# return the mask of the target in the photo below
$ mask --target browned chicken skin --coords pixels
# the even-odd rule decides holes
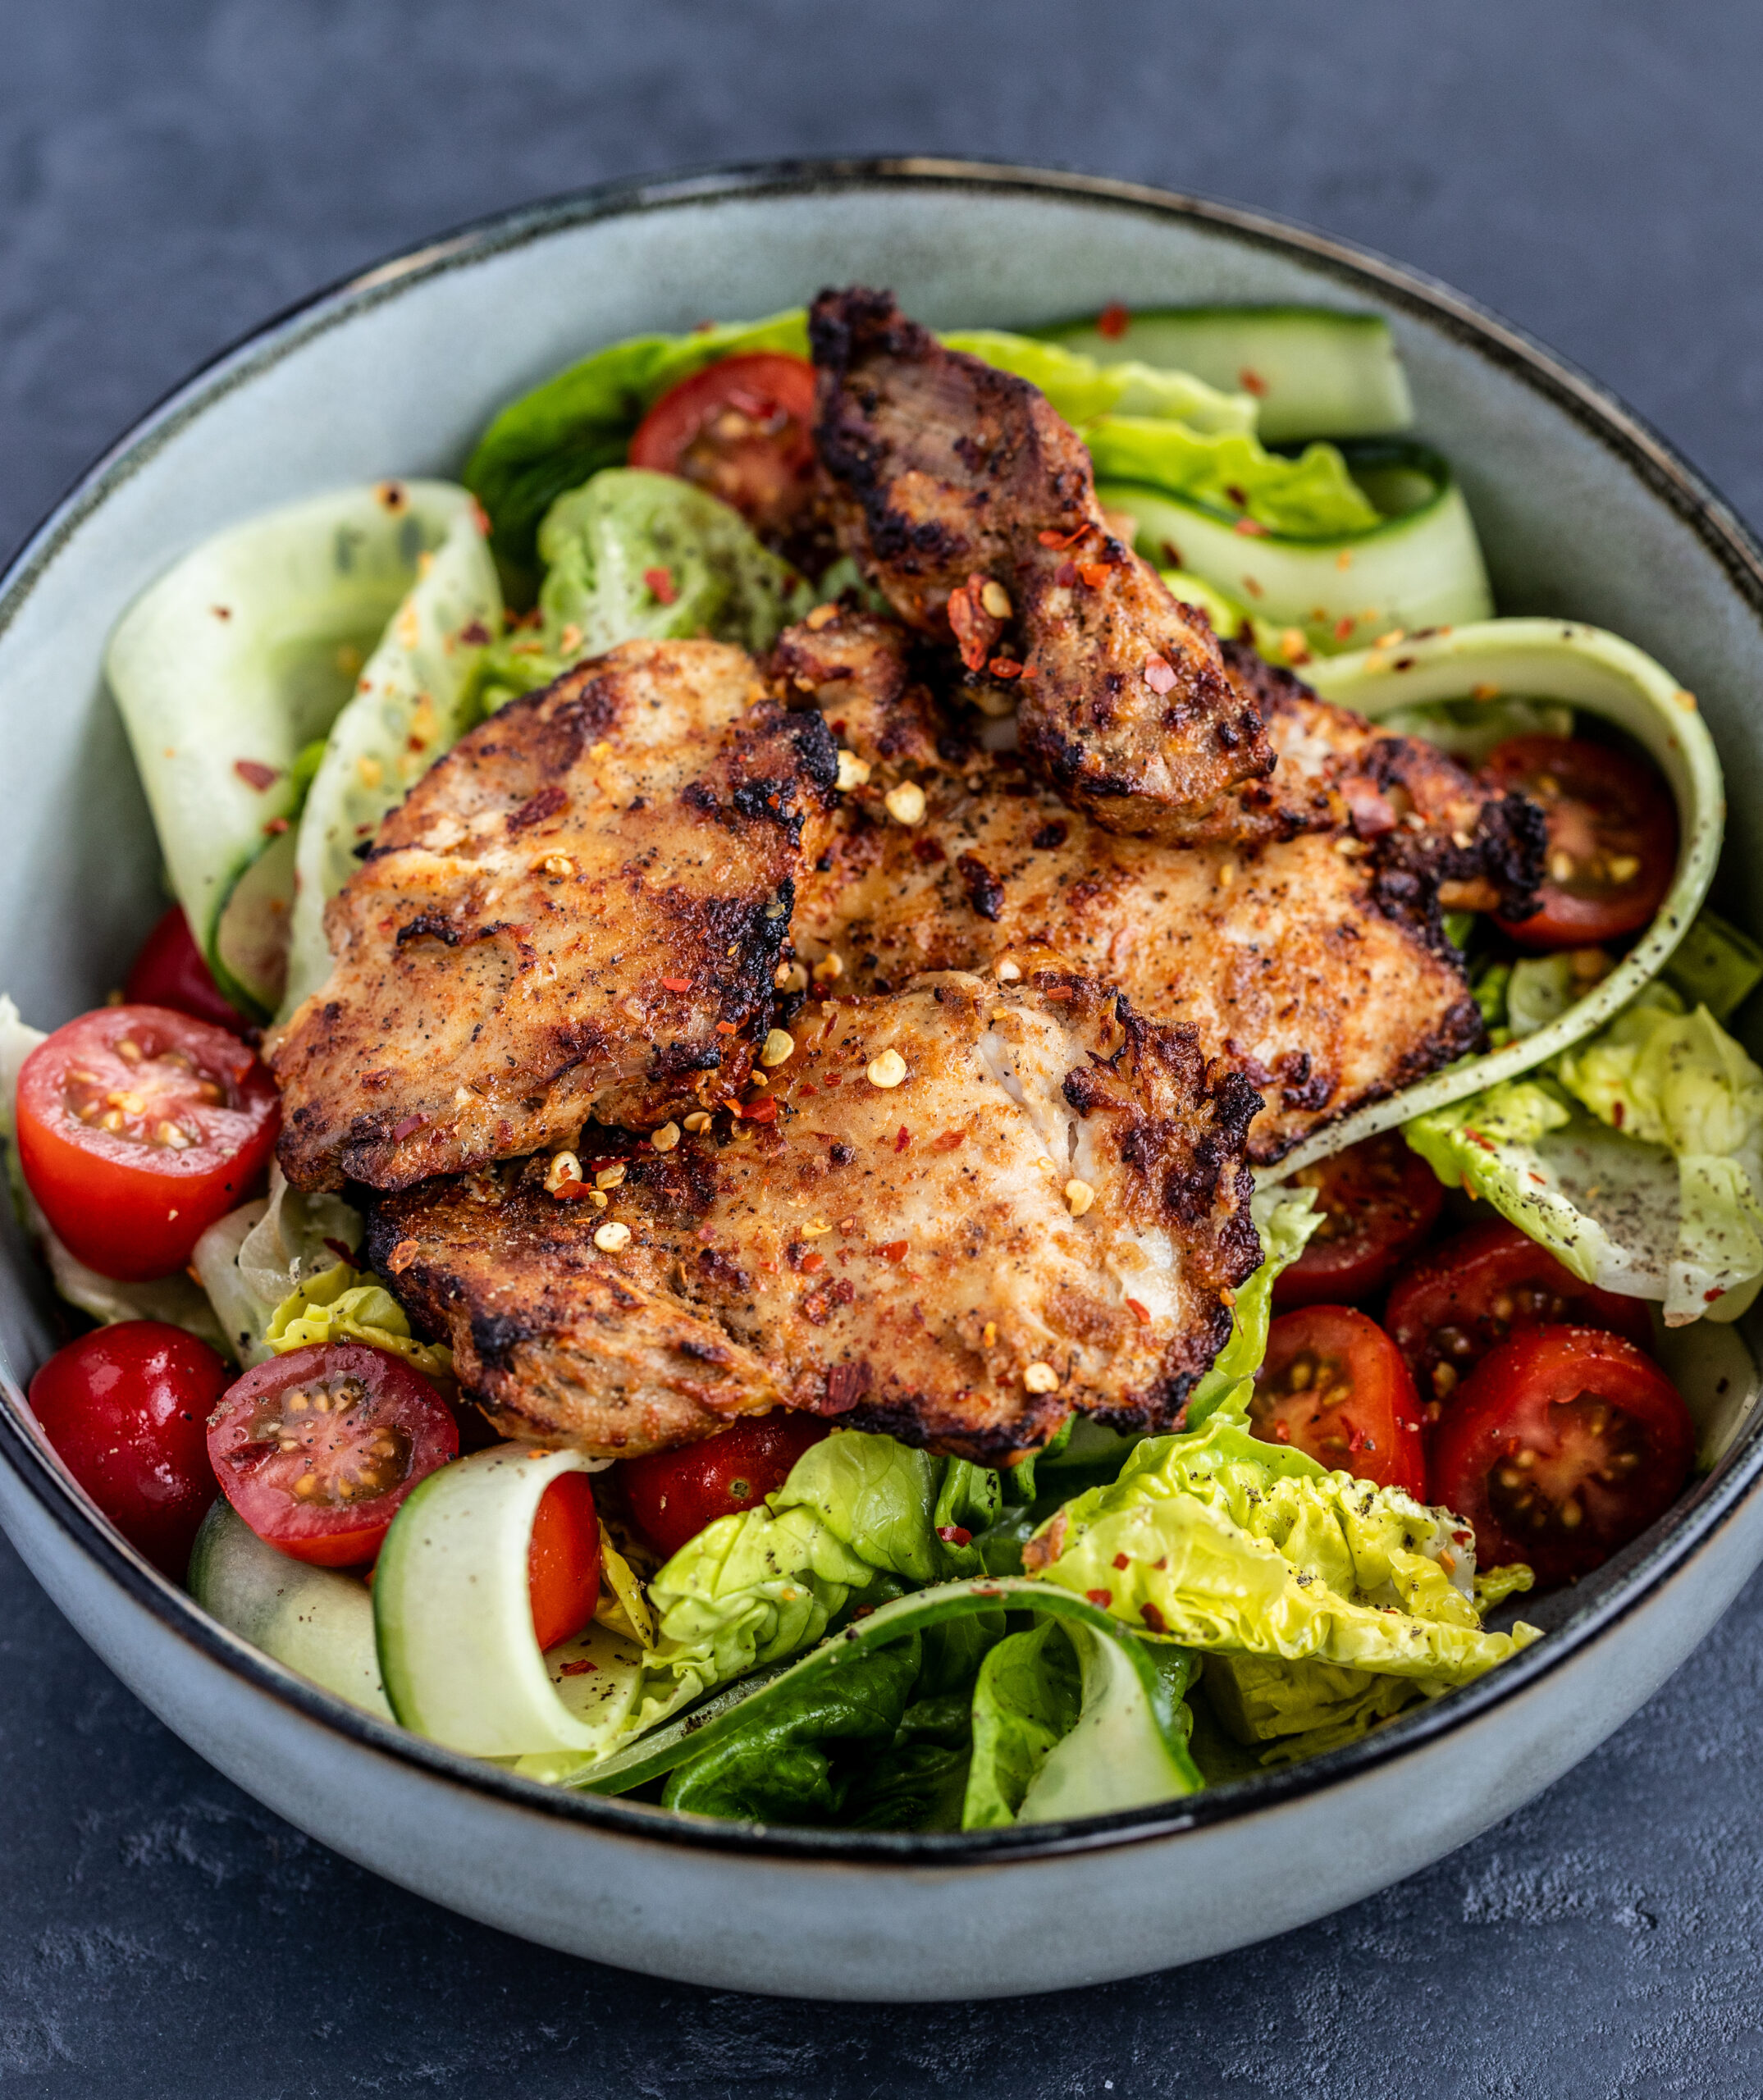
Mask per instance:
[[[1210,1074],[1186,1031],[1153,1026],[1090,980],[1056,970],[1010,988],[949,974],[889,998],[810,1006],[795,1023],[795,1048],[764,1101],[775,1117],[688,1139],[665,1155],[633,1142],[581,1162],[587,1180],[609,1179],[606,1209],[546,1194],[543,1159],[502,1176],[429,1184],[376,1205],[369,1229],[372,1258],[422,1325],[452,1342],[461,1380],[505,1431],[627,1454],[687,1440],[780,1403],[989,1463],[1041,1445],[1074,1408],[1119,1426],[1166,1431],[1230,1330],[1231,1294],[1258,1262],[1242,1139],[1257,1097],[1239,1076]]]
[[[792,933],[798,956],[860,993],[897,987],[921,970],[1020,967],[1048,952],[1122,990],[1148,1017],[1193,1027],[1202,1051],[1263,1091],[1267,1104],[1251,1125],[1250,1157],[1274,1162],[1316,1129],[1482,1045],[1482,1024],[1438,918],[1441,900],[1522,911],[1540,874],[1542,829],[1523,798],[1491,796],[1432,746],[1388,736],[1230,644],[1233,674],[1257,692],[1280,762],[1266,789],[1267,843],[1177,848],[1098,830],[1028,777],[1016,758],[966,745],[912,677],[910,641],[884,619],[847,610],[816,628],[787,631],[772,659],[779,692],[821,706],[838,740],[871,767],[870,780],[848,797],[831,842],[799,891]],[[902,783],[922,792],[922,817],[902,824],[884,797]]]
[[[1272,757],[1258,714],[1228,676],[1208,623],[1176,600],[1152,568],[1105,530],[1085,446],[1032,385],[966,355],[945,349],[884,294],[856,289],[822,294],[810,311],[810,336],[820,376],[816,441],[841,541],[910,627],[957,645],[966,669],[1020,683],[1019,742],[1025,758],[1069,801],[1107,829],[1172,840],[1239,834],[1250,812],[1228,792],[1268,773]]]
[[[385,1189],[570,1140],[587,1117],[645,1128],[740,1089],[770,1012],[775,972],[797,881],[832,803],[834,746],[819,716],[786,711],[769,700],[746,653],[718,642],[628,642],[509,705],[460,741],[385,821],[370,856],[326,914],[336,964],[327,984],[299,1010],[267,1052],[284,1095],[281,1165],[298,1188],[338,1187],[347,1176]]]

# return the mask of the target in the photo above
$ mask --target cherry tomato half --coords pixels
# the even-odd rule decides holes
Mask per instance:
[[[1373,1321],[1353,1308],[1312,1305],[1275,1318],[1249,1410],[1253,1433],[1262,1440],[1296,1447],[1328,1468],[1381,1486],[1395,1486],[1424,1500],[1426,1483],[1419,1408],[1413,1381],[1395,1346]]]
[[[651,407],[629,444],[629,465],[678,476],[698,485],[742,513],[762,536],[778,541],[790,540],[815,500],[814,368],[805,358],[765,351],[734,356],[706,366],[673,387]]]
[[[124,987],[126,1003],[167,1007],[236,1033],[246,1025],[242,1017],[222,993],[197,946],[181,906],[175,904],[158,921],[135,959]]]
[[[208,1421],[208,1448],[215,1477],[236,1512],[261,1539],[296,1559],[328,1568],[356,1566],[372,1560],[400,1505],[416,1484],[458,1454],[458,1431],[451,1412],[434,1386],[399,1357],[360,1344],[343,1342],[308,1347],[278,1357],[248,1372],[227,1390]]]
[[[1661,1515],[1683,1486],[1693,1460],[1696,1434],[1683,1402],[1662,1371],[1633,1344],[1615,1335],[1575,1326],[1546,1326],[1514,1335],[1486,1355],[1434,1434],[1430,1466],[1432,1495],[1473,1526],[1482,1567],[1523,1560],[1546,1586],[1587,1574]]]
[[[632,1515],[652,1545],[669,1556],[718,1518],[754,1506],[781,1485],[802,1454],[830,1432],[829,1425],[813,1418],[780,1412],[747,1422],[697,1443],[623,1462],[620,1469]]]
[[[165,1276],[184,1266],[203,1230],[248,1198],[267,1165],[279,1124],[279,1098],[269,1073],[236,1036],[186,1015],[153,1006],[121,1006],[94,1011],[57,1029],[25,1060],[17,1086],[18,1149],[25,1180],[55,1231],[78,1258],[105,1276],[130,1281]]]
[[[1520,789],[1543,807],[1548,826],[1546,870],[1539,911],[1528,920],[1498,922],[1520,944],[1539,949],[1570,948],[1603,943],[1638,930],[1653,920],[1669,887],[1678,857],[1678,825],[1672,798],[1659,774],[1641,760],[1603,746],[1578,739],[1529,735],[1508,740],[1491,752],[1484,771],[1502,790]]]
[[[1444,1191],[1433,1171],[1393,1130],[1361,1142],[1298,1174],[1296,1185],[1315,1188],[1322,1221],[1300,1256],[1274,1283],[1274,1303],[1282,1309],[1316,1303],[1341,1304],[1372,1297],[1432,1228],[1442,1205]]]
[[[186,1569],[194,1537],[217,1489],[204,1433],[207,1419],[231,1374],[213,1349],[180,1328],[156,1321],[119,1322],[87,1334],[51,1357],[38,1371],[29,1388],[30,1404],[50,1442],[82,1488],[120,1532],[162,1572],[180,1580]]]
[[[588,1476],[569,1472],[553,1480],[541,1497],[535,1518],[528,1553],[530,1600],[535,1635],[542,1650],[579,1634],[594,1616],[601,1582],[601,1559],[598,1521]]]
[[[1421,1393],[1424,1421],[1436,1425],[1451,1399],[1488,1351],[1512,1334],[1546,1325],[1566,1324],[1617,1333],[1644,1350],[1652,1347],[1651,1319],[1646,1302],[1608,1292],[1579,1280],[1514,1226],[1496,1219],[1455,1235],[1420,1254],[1391,1286],[1382,1324],[1404,1355]]]

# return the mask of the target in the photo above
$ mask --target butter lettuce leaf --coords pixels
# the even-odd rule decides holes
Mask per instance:
[[[1078,1496],[1035,1535],[1024,1558],[1030,1573],[1081,1594],[1123,1622],[1194,1648],[1332,1664],[1417,1680],[1431,1691],[1471,1680],[1535,1637],[1527,1628],[1510,1635],[1484,1632],[1473,1605],[1473,1541],[1446,1512],[1425,1507],[1404,1493],[1329,1472],[1297,1450],[1262,1444],[1222,1409],[1199,1432],[1146,1440],[1132,1454],[1117,1482]]]
[[[1245,518],[1286,538],[1326,541],[1350,537],[1373,530],[1383,522],[1381,513],[1354,480],[1340,451],[1331,444],[1313,442],[1295,459],[1268,452],[1251,433],[1225,431],[1205,435],[1172,420],[1110,413],[1086,424],[1082,434],[1090,451],[1098,482],[1125,482],[1167,491],[1231,518]]]
[[[979,1669],[971,1701],[972,1747],[961,1819],[962,1828],[990,1828],[1012,1825],[1032,1784],[1056,1745],[1076,1724],[1082,1704],[1081,1674],[1070,1641],[1057,1620],[1043,1618],[1027,1631],[1010,1634],[987,1653]]]
[[[536,626],[520,626],[486,652],[474,687],[477,706],[486,714],[519,694],[548,683],[573,663],[633,639],[710,637],[760,652],[769,648],[784,625],[808,609],[816,595],[789,564],[765,547],[736,511],[688,482],[672,476],[619,467],[607,469],[560,498],[546,514],[536,544],[545,568]]]
[[[265,1329],[264,1340],[270,1352],[278,1354],[341,1340],[357,1341],[397,1356],[430,1378],[450,1379],[453,1374],[452,1351],[445,1345],[424,1344],[413,1338],[407,1314],[377,1276],[340,1262],[300,1285],[277,1306]]]
[[[1235,1742],[1258,1751],[1257,1762],[1265,1767],[1292,1763],[1354,1741],[1424,1696],[1417,1681],[1316,1660],[1287,1661],[1263,1656],[1214,1653],[1203,1659],[1203,1691],[1212,1713]]]
[[[1710,910],[1704,908],[1665,967],[1664,976],[1692,1006],[1705,1005],[1717,1022],[1724,1024],[1763,980],[1763,947]]]
[[[1196,433],[1252,432],[1258,404],[1249,393],[1222,391],[1190,374],[1128,359],[1104,365],[1090,357],[1051,342],[1003,331],[984,329],[946,332],[939,339],[946,346],[1017,375],[1039,390],[1058,414],[1079,429],[1104,413],[1178,421]]]

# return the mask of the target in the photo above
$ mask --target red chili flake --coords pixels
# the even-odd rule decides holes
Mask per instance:
[[[1272,528],[1257,520],[1245,517],[1235,521],[1232,530],[1238,535],[1248,536],[1267,536]]]
[[[1176,673],[1167,660],[1159,654],[1154,654],[1147,661],[1144,673],[1145,683],[1155,692],[1166,693],[1172,690],[1176,682]]]
[[[1106,306],[1098,317],[1096,324],[1097,332],[1106,340],[1113,340],[1123,336],[1130,326],[1130,317],[1129,311],[1123,304],[1115,302]]]
[[[1130,1565],[1129,1556],[1123,1553],[1118,1553],[1115,1557],[1112,1564],[1117,1570],[1124,1570]]]
[[[281,776],[281,770],[253,760],[242,759],[235,761],[232,769],[238,778],[257,792],[266,792]]]
[[[597,1664],[585,1657],[563,1663],[560,1667],[560,1675],[569,1678],[597,1671]]]
[[[426,1125],[428,1119],[424,1114],[416,1113],[405,1117],[393,1127],[391,1134],[394,1142],[401,1142]]]
[[[1625,1119],[1625,1104],[1619,1100],[1612,1104],[1611,1113],[1613,1125],[1619,1130],[1623,1128]],[[1487,1148],[1491,1151],[1494,1148],[1489,1144]]]
[[[834,1302],[842,1305],[848,1305],[854,1301],[855,1294],[853,1285],[847,1280],[842,1278],[834,1282],[829,1294]],[[842,1261],[846,1258],[843,1253],[839,1256]]]
[[[569,795],[560,784],[554,783],[537,792],[508,815],[505,819],[505,828],[510,837],[532,828],[562,811],[569,802]]]
[[[1099,588],[1108,581],[1110,572],[1110,565],[1104,562],[1086,562],[1077,564],[1078,573],[1085,587],[1093,589]]]
[[[418,1244],[413,1237],[399,1240],[386,1259],[386,1267],[394,1275],[402,1274],[416,1258],[420,1250]],[[345,1249],[342,1258],[345,1263],[353,1265],[353,1253]],[[327,1246],[336,1244],[327,1241]]]
[[[932,1142],[932,1150],[939,1153],[948,1153],[958,1148],[964,1144],[967,1134],[965,1130],[952,1129],[943,1133]]]
[[[738,1032],[737,1024],[727,1021],[718,1021],[715,1025],[717,1033],[732,1036]]]
[[[661,981],[664,988],[672,993],[684,993],[691,988],[691,979],[665,977]]]
[[[1338,641],[1345,641],[1350,637],[1355,623],[1350,615],[1344,615],[1336,623],[1333,631],[1335,638]]]
[[[1725,1294],[1724,1290],[1717,1289],[1706,1291],[1704,1294],[1705,1303],[1712,1303]]]
[[[1126,1304],[1141,1324],[1149,1326],[1151,1322],[1152,1317],[1148,1308],[1136,1299],[1130,1296],[1126,1299]]]
[[[336,1255],[340,1262],[346,1265],[354,1265],[354,1251],[345,1243],[334,1238],[327,1237],[322,1241],[325,1247]],[[413,1256],[415,1247],[414,1242],[400,1242],[394,1250],[395,1255],[401,1251],[405,1245],[410,1246]]]
[[[644,582],[657,601],[664,606],[672,605],[678,596],[678,587],[671,571],[663,566],[646,568],[643,573]]]
[[[1090,1589],[1085,1593],[1088,1600],[1097,1606],[1106,1609],[1112,1605],[1112,1591],[1108,1589]]]
[[[1161,1635],[1167,1632],[1167,1622],[1158,1607],[1153,1603],[1147,1601],[1141,1605],[1141,1617],[1145,1625],[1152,1632]]]
[[[491,638],[489,629],[482,621],[474,619],[460,630],[458,638],[460,642],[470,646],[481,646],[487,644]]]
[[[774,1098],[766,1098],[742,1105],[740,1112],[745,1119],[761,1123],[773,1122],[777,1119],[778,1104]]]
[[[1053,579],[1056,585],[1065,587],[1072,587],[1077,583],[1079,573],[1076,564],[1068,559],[1060,564],[1055,572]]]
[[[1049,531],[1041,531],[1037,536],[1039,544],[1045,547],[1057,550],[1067,549],[1073,546],[1092,528],[1086,520],[1080,523],[1076,528],[1069,534],[1062,535]]]
[[[792,1091],[796,1096],[801,1098],[815,1097],[819,1090],[811,1084],[803,1083],[795,1087]]]
[[[1019,661],[998,655],[990,660],[987,668],[991,675],[999,679],[1010,680],[1020,678],[1023,672],[1023,666]]]
[[[1057,1003],[1071,1001],[1076,995],[1071,986],[1053,986],[1045,988],[1042,995],[1047,1002]]]
[[[554,1200],[560,1202],[574,1202],[586,1199],[592,1192],[592,1185],[584,1180],[574,1181],[564,1181],[551,1193]]]
[[[1270,387],[1265,378],[1253,368],[1246,366],[1240,369],[1238,377],[1239,384],[1242,389],[1258,399],[1266,398]]]
[[[937,1536],[945,1543],[953,1546],[964,1547],[970,1544],[972,1535],[969,1530],[961,1526],[952,1524],[937,1527]]]
[[[904,1239],[885,1243],[878,1249],[882,1258],[892,1262],[897,1262],[904,1258],[909,1249],[909,1242]]]
[[[289,819],[284,816],[277,816],[267,821],[262,829],[267,836],[280,836],[289,829]]]
[[[824,1258],[817,1253],[811,1252],[803,1256],[799,1264],[800,1270],[804,1273],[811,1274],[817,1272],[824,1267]]]
[[[908,1148],[911,1141],[907,1126],[902,1125],[894,1141],[893,1148],[896,1153],[901,1153]]]
[[[216,604],[210,608],[213,616],[223,622],[230,621],[232,615],[231,608]]]

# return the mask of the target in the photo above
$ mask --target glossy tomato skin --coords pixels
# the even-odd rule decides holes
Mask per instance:
[[[33,1377],[29,1401],[48,1440],[80,1486],[119,1531],[164,1573],[181,1580],[199,1527],[217,1491],[204,1433],[207,1419],[231,1373],[214,1349],[180,1328],[154,1321],[120,1322],[87,1334],[51,1357]]]
[[[1475,1531],[1478,1564],[1485,1568],[1518,1560],[1531,1565],[1541,1585],[1553,1586],[1587,1574],[1662,1515],[1685,1484],[1694,1459],[1696,1434],[1683,1402],[1659,1367],[1629,1342],[1614,1334],[1563,1325],[1518,1333],[1487,1354],[1433,1436],[1429,1471],[1432,1497],[1468,1522]]]
[[[140,1281],[167,1275],[185,1266],[203,1230],[249,1198],[266,1170],[279,1126],[279,1097],[269,1073],[235,1035],[167,1007],[124,1005],[90,1012],[55,1031],[26,1058],[17,1084],[18,1148],[25,1178],[53,1229],[80,1261],[116,1280]]]
[[[763,537],[781,544],[796,538],[815,502],[814,370],[806,360],[780,353],[762,352],[733,356],[707,366],[677,384],[651,406],[630,443],[628,464],[688,479],[738,510]]]
[[[246,1022],[222,993],[197,946],[181,906],[175,903],[156,924],[135,959],[124,987],[125,1004],[166,1007],[235,1033],[242,1032]]]
[[[1581,739],[1530,735],[1509,740],[1491,752],[1484,773],[1498,788],[1522,790],[1541,805],[1548,824],[1547,875],[1540,892],[1541,909],[1529,919],[1498,922],[1519,943],[1539,951],[1573,948],[1620,938],[1647,925],[1660,907],[1675,870],[1679,832],[1674,806],[1662,778],[1644,762],[1620,751]]]
[[[1318,1305],[1304,1307],[1275,1318],[1249,1407],[1251,1431],[1262,1440],[1299,1448],[1327,1468],[1425,1500],[1426,1473],[1419,1408],[1414,1382],[1399,1352],[1377,1323],[1355,1308]]]
[[[1652,1346],[1652,1320],[1646,1302],[1608,1292],[1580,1281],[1523,1232],[1503,1220],[1494,1219],[1431,1247],[1415,1258],[1391,1287],[1382,1322],[1414,1373],[1429,1428],[1441,1419],[1464,1381],[1489,1351],[1512,1334],[1546,1325],[1569,1325],[1615,1332],[1645,1351]]]
[[[601,1584],[601,1559],[599,1527],[589,1477],[573,1471],[561,1475],[548,1485],[536,1513],[528,1554],[529,1591],[535,1635],[541,1650],[578,1634],[593,1618]]]
[[[208,1449],[215,1477],[236,1512],[262,1540],[295,1559],[322,1567],[358,1567],[372,1560],[400,1505],[420,1481],[458,1454],[458,1429],[451,1412],[434,1386],[400,1358],[363,1344],[345,1342],[313,1346],[279,1356],[248,1372],[226,1390],[208,1421]]]
[[[623,1462],[619,1470],[633,1517],[655,1548],[670,1557],[717,1518],[754,1506],[781,1485],[802,1454],[830,1432],[829,1425],[810,1416],[781,1412],[747,1422],[693,1445]]]
[[[1443,1203],[1443,1187],[1426,1162],[1393,1130],[1361,1142],[1299,1174],[1298,1185],[1314,1187],[1322,1221],[1300,1255],[1274,1282],[1274,1303],[1281,1310],[1313,1304],[1346,1304],[1372,1299],[1433,1228]]]

